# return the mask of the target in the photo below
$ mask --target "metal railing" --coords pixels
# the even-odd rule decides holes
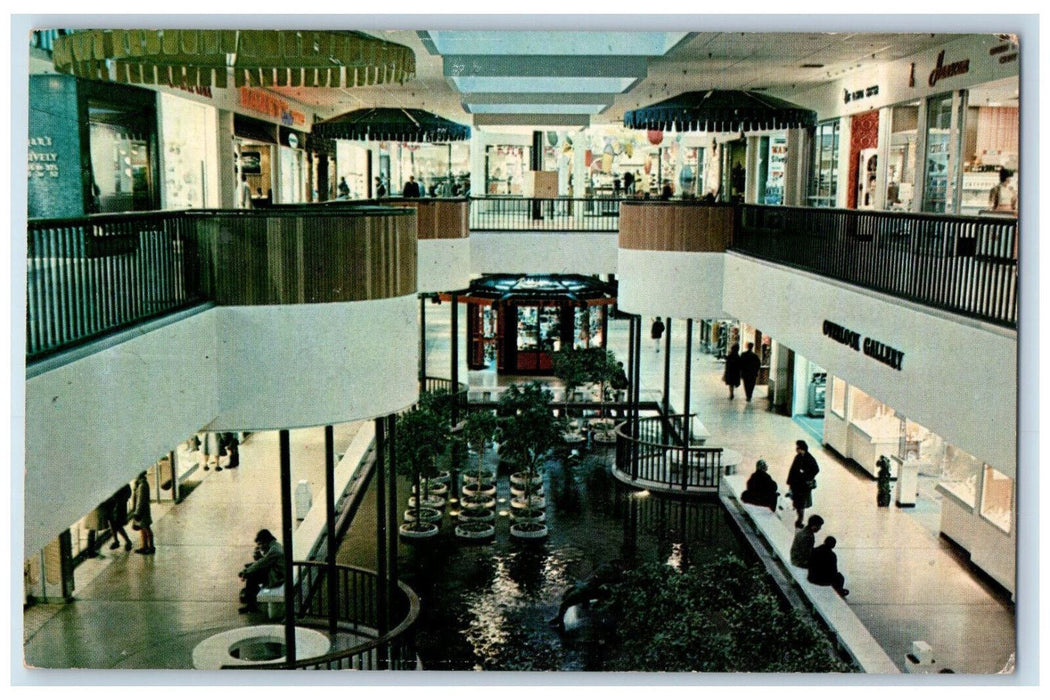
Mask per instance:
[[[683,444],[682,438],[684,422],[692,416],[677,415],[644,417],[637,420],[637,438],[632,437],[632,423],[628,421],[616,426],[616,469],[633,480],[659,485],[670,489],[712,491],[717,490],[721,480],[723,447],[706,447],[699,444]]]
[[[1001,217],[970,217],[829,209],[740,205],[732,249],[751,256],[783,264],[915,302],[1015,329],[1018,311],[1017,254],[1018,236],[1016,219]]]
[[[492,231],[579,231],[618,232],[620,199],[526,198],[471,198],[469,226],[471,230]]]
[[[192,305],[202,301],[196,227],[182,212],[157,212],[151,213],[108,214],[66,219],[32,220],[28,221],[26,347],[27,360],[34,360],[54,352]]]
[[[336,565],[337,624],[340,632],[362,636],[378,635],[374,639],[318,657],[296,660],[294,670],[418,670],[418,665],[412,631],[420,613],[419,597],[405,584],[398,582],[398,594],[387,604],[392,628],[380,636],[377,632],[383,624],[377,602],[378,588],[382,583],[375,572],[344,565]],[[313,561],[295,562],[294,608],[296,624],[327,631],[329,609],[328,568],[326,563]],[[252,670],[288,669],[286,662],[252,665]]]

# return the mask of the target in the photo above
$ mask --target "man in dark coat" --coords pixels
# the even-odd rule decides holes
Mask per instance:
[[[416,198],[420,197],[420,189],[418,183],[415,183],[414,176],[410,176],[408,180],[403,187],[402,196],[406,198]]]
[[[657,353],[660,351],[660,340],[665,330],[665,326],[660,317],[656,317],[651,326],[651,337],[654,341],[655,349]]]
[[[796,456],[789,470],[787,481],[794,507],[797,513],[796,528],[802,528],[804,524],[804,510],[811,505],[811,493],[815,485],[815,478],[819,471],[819,467],[813,457],[808,451],[808,444],[803,440],[796,440]]]
[[[284,553],[281,545],[269,530],[263,529],[258,532],[255,538],[256,549],[253,556],[254,561],[246,566],[238,575],[246,583],[240,595],[244,605],[238,611],[243,614],[258,611],[257,598],[259,590],[264,587],[271,588],[284,584]]]
[[[836,542],[834,537],[828,536],[823,544],[813,549],[810,558],[807,580],[817,585],[830,586],[841,596],[846,597],[850,591],[844,587],[844,577],[837,569],[837,555],[833,552]]]
[[[749,504],[767,507],[772,511],[776,512],[778,492],[775,481],[769,476],[767,463],[760,459],[756,464],[756,469],[748,479],[745,490],[741,495],[741,500]]]
[[[757,354],[753,351],[754,343],[747,343],[745,352],[740,355],[739,362],[739,373],[744,386],[746,401],[750,402],[760,369],[761,363]]]

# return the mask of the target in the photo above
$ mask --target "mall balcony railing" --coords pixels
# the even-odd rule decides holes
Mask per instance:
[[[753,205],[739,205],[731,250],[943,310],[1009,328],[1016,328],[1018,316],[1018,231],[1016,218],[997,216],[971,217],[912,213]]]
[[[470,230],[487,231],[532,231],[617,232],[621,199],[610,198],[579,199],[562,197],[548,198],[487,197],[470,199]]]
[[[723,447],[707,447],[692,439],[684,441],[686,423],[692,416],[677,415],[640,417],[635,421],[629,420],[616,427],[616,469],[633,483],[643,487],[654,487],[685,492],[716,492],[721,481]]]
[[[420,613],[420,600],[411,588],[399,582],[392,598],[384,611],[377,604],[381,581],[376,572],[345,565],[336,565],[334,581],[336,606],[331,608],[329,586],[331,581],[327,564],[320,561],[294,562],[295,572],[293,590],[294,620],[296,625],[332,633],[332,611],[336,613],[334,638],[354,640],[322,656],[295,660],[293,670],[419,670],[418,661],[415,651],[413,630]],[[252,665],[251,670],[290,669],[288,662]]]

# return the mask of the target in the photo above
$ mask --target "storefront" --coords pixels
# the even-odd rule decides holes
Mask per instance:
[[[973,562],[1009,591],[1013,593],[1016,528],[1016,491],[1014,480],[991,465],[967,453],[869,394],[832,375],[827,386],[827,406],[824,423],[824,444],[850,460],[874,478],[878,475],[877,463],[880,457],[888,457],[893,485],[893,501],[897,507],[934,511],[939,517],[939,532],[968,552]]]
[[[235,162],[237,189],[236,205],[240,208],[245,208],[240,182],[247,182],[252,201],[254,206],[261,206],[273,202],[275,164],[276,126],[270,123],[237,114],[234,118],[234,138]]]
[[[495,367],[499,373],[550,375],[553,367],[551,354],[563,349],[605,348],[607,339],[608,308],[615,303],[615,285],[582,275],[555,275],[533,276],[488,275],[473,281],[468,289],[456,298],[468,305],[467,324],[468,368],[477,370]],[[451,295],[442,294],[442,300],[451,300]]]
[[[217,126],[216,108],[163,92],[159,94],[159,118],[161,134],[161,170],[163,174],[162,209],[218,208],[220,200],[218,179]]]

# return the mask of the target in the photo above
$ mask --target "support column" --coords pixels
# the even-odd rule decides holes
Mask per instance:
[[[684,397],[684,422],[683,439],[687,450],[690,443],[691,421],[689,416],[691,392],[691,366],[693,323],[693,319],[689,318],[687,322],[685,368]]]
[[[388,601],[392,604],[397,592],[398,578],[398,521],[397,473],[396,428],[396,415],[392,414],[386,418],[388,424],[387,431],[389,462],[391,466],[389,479],[388,518],[388,530],[389,588]]]
[[[638,450],[640,407],[640,368],[642,324],[640,315],[636,315],[632,320],[635,326],[634,339],[634,354],[636,366],[634,378],[634,397],[632,409],[632,425],[631,430],[632,442],[630,462],[631,478],[638,479]]]
[[[663,387],[662,408],[665,418],[669,415],[670,360],[671,349],[671,340],[672,318],[667,316],[666,324],[664,368]]]
[[[376,516],[376,541],[378,582],[376,587],[377,601],[377,631],[381,637],[388,629],[387,618],[389,606],[386,595],[387,591],[387,574],[386,491],[386,456],[387,448],[384,418],[375,418],[375,439],[376,443],[375,454]]]
[[[420,346],[419,353],[420,357],[419,362],[419,385],[420,393],[424,393],[426,386],[426,303],[427,299],[425,294],[420,294]]]
[[[291,480],[289,430],[279,430],[280,493],[281,501],[282,544],[284,551],[284,611],[285,655],[287,668],[292,669],[296,663],[294,592],[292,489]]]
[[[627,399],[628,405],[626,413],[629,419],[632,414],[632,408],[635,394],[634,379],[636,372],[636,361],[634,344],[635,326],[633,317],[629,317],[629,324],[628,352],[627,363],[628,389]]]
[[[458,392],[459,346],[458,323],[458,295],[454,293],[451,296],[451,378],[452,386],[451,391],[453,395],[451,405],[451,421],[454,426],[458,423],[458,404],[456,398],[456,393]]]
[[[336,567],[336,527],[334,471],[335,467],[334,438],[333,425],[326,425],[324,429],[325,449],[325,484],[326,544],[328,618],[329,634],[335,636],[337,629],[337,614],[339,601],[338,582]]]

